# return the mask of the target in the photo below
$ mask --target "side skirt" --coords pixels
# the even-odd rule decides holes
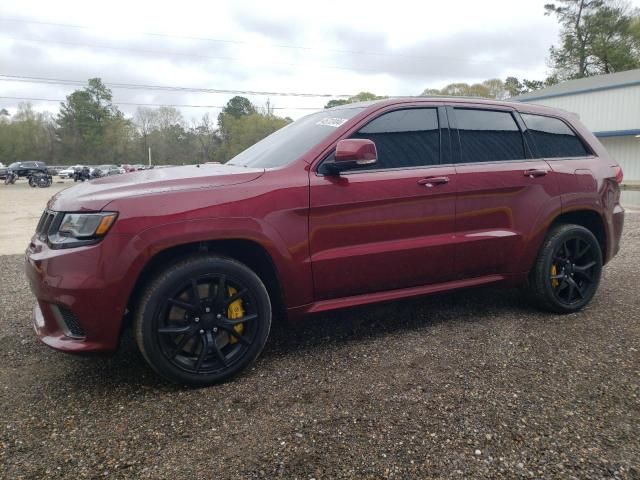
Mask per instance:
[[[443,283],[365,294],[321,301],[289,309],[288,314],[290,318],[294,318],[308,314],[318,313],[332,310],[395,300],[414,297],[477,286],[501,282],[510,280],[507,276],[501,275],[489,275],[468,279],[451,281]]]

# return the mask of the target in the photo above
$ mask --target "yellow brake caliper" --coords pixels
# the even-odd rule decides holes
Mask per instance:
[[[245,313],[241,299],[237,299],[229,305],[228,309],[227,316],[230,320],[237,320],[242,318]],[[244,324],[236,324],[233,329],[240,335],[244,332]],[[228,293],[230,297],[237,293],[236,289],[232,287],[228,287]],[[229,343],[234,344],[238,342],[238,339],[231,334],[229,337]]]
[[[551,269],[551,284],[553,288],[554,288],[558,287],[560,283],[558,279],[554,278],[553,277],[557,275],[557,268],[555,264],[552,264]]]

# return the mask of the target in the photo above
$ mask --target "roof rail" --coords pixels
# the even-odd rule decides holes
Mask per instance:
[[[432,94],[426,95],[419,95],[393,96],[387,97],[387,99],[402,98],[428,98],[432,97],[439,98],[448,98],[473,99],[495,101],[508,101],[511,99],[504,99],[504,100],[488,97],[477,96],[469,95],[454,95]]]

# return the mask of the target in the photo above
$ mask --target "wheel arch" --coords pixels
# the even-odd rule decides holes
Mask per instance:
[[[549,227],[548,231],[557,225],[570,224],[580,225],[592,232],[598,241],[602,253],[603,263],[607,260],[607,238],[605,222],[601,214],[594,210],[590,209],[580,209],[561,213],[552,222]]]
[[[137,277],[128,299],[127,303],[129,311],[133,310],[135,303],[150,280],[168,265],[188,256],[216,254],[234,259],[244,264],[256,273],[265,285],[272,303],[274,317],[285,317],[287,311],[284,291],[277,268],[271,256],[265,248],[256,241],[239,238],[201,241],[173,245],[157,252],[147,261]],[[131,320],[127,318],[126,324],[130,324]]]

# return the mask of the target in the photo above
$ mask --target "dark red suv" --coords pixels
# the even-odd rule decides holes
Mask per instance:
[[[585,306],[596,293],[603,265],[618,252],[624,213],[619,200],[622,171],[597,140],[571,113],[530,105],[466,99],[414,98],[345,106],[309,115],[265,138],[224,165],[206,165],[150,170],[100,179],[64,190],[50,200],[26,253],[26,271],[38,303],[33,313],[36,332],[45,344],[68,353],[116,350],[123,327],[130,321],[138,346],[151,366],[165,378],[186,384],[203,385],[219,382],[239,372],[258,356],[268,338],[273,313],[288,317],[487,284],[526,285],[541,306],[555,312],[574,312]]]

